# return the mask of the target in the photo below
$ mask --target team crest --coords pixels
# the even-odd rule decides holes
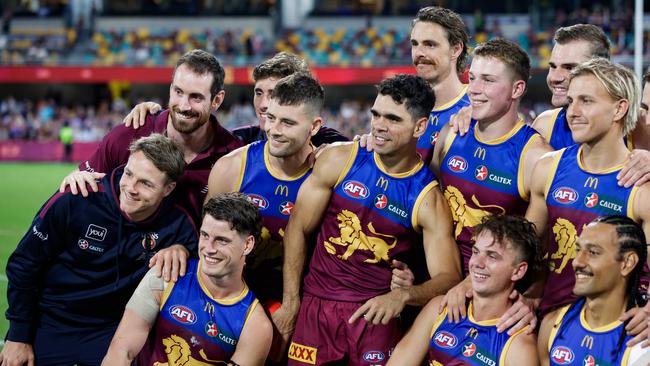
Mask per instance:
[[[84,250],[88,249],[89,245],[88,241],[84,239],[79,239],[78,244],[79,248],[83,250]]]
[[[147,233],[143,234],[141,243],[143,248],[146,250],[152,250],[156,247],[158,236],[158,234],[154,232],[149,232],[151,233]]]
[[[388,202],[386,195],[382,194],[378,194],[375,198],[374,203],[375,207],[379,209],[383,209],[387,206]]]

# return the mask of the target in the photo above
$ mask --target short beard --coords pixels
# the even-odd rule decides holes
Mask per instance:
[[[208,121],[209,117],[205,120],[201,120],[197,119],[193,123],[189,123],[181,122],[176,119],[176,113],[181,113],[177,107],[172,107],[172,113],[171,118],[174,129],[180,133],[185,134],[191,134],[197,130],[204,125]],[[191,118],[199,117],[199,113],[193,112]]]

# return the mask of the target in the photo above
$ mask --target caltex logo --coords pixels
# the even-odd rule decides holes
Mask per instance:
[[[436,132],[432,135],[431,136],[430,141],[431,145],[435,145],[437,141],[439,136],[439,132]]]
[[[89,244],[87,240],[83,239],[79,239],[78,244],[78,245],[80,249],[85,250],[89,247]]]
[[[215,323],[211,321],[207,323],[205,328],[206,334],[210,336],[211,337],[216,337],[218,334],[218,329]]]
[[[481,181],[485,180],[488,176],[488,170],[486,166],[480,165],[475,170],[475,176],[477,180]]]
[[[280,213],[284,215],[290,215],[294,206],[292,202],[288,201],[285,201],[281,203],[280,208]]]
[[[589,208],[591,208],[595,207],[598,203],[599,198],[597,194],[593,192],[590,193],[585,196],[585,206]]]
[[[474,355],[476,351],[476,346],[474,343],[468,342],[463,347],[463,352],[462,352],[465,357],[470,357]]]
[[[583,366],[594,366],[596,365],[596,361],[594,357],[592,355],[588,355],[584,358],[583,362]]]
[[[380,194],[375,197],[375,202],[374,200],[375,207],[379,209],[383,209],[387,206],[388,202],[387,198],[384,194]]]

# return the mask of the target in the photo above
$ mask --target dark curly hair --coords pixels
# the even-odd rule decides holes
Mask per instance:
[[[405,103],[407,110],[415,120],[428,117],[435,103],[435,95],[430,85],[425,80],[418,76],[406,74],[399,74],[395,76],[384,80],[376,87],[381,95],[390,95],[393,100],[399,104]]]

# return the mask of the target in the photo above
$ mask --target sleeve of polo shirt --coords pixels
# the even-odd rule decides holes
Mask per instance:
[[[89,159],[80,163],[79,170],[93,172],[108,173],[117,167],[126,163],[129,156],[129,145],[137,136],[138,131],[120,124],[106,134],[98,146]],[[148,115],[146,123],[152,124],[153,122]]]
[[[44,272],[48,266],[50,261],[57,257],[65,248],[65,235],[67,224],[70,214],[71,193],[56,193],[44,205],[34,219],[28,230],[8,260],[6,271],[8,282],[7,296],[8,300],[8,309],[5,314],[10,324],[6,339],[14,342],[32,343],[35,331],[35,321],[40,293],[43,285],[42,280]]]

